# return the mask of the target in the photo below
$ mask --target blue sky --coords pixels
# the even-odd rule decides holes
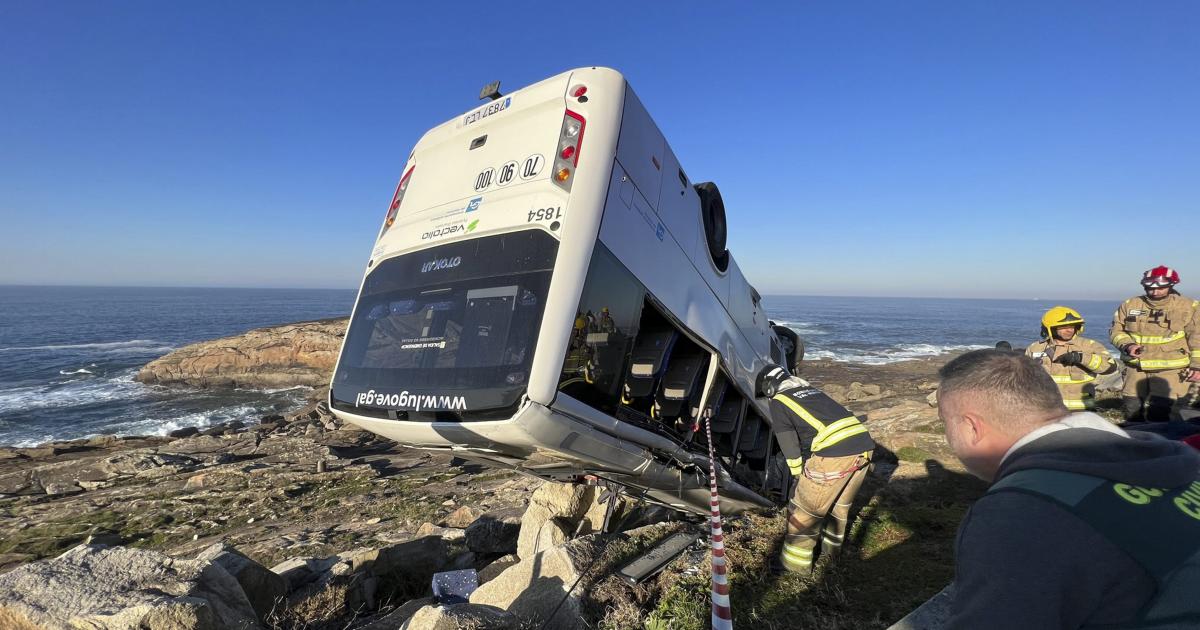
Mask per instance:
[[[1195,247],[1200,195],[1200,3],[996,2],[758,3],[749,11],[715,3],[572,3],[562,4],[333,2],[27,2],[0,6],[0,283],[182,286],[355,287],[405,157],[424,130],[476,105],[479,86],[499,78],[507,91],[573,67],[602,64],[624,71],[693,178],[720,184],[729,214],[731,249],[762,293],[976,297],[1113,298],[1134,293],[1141,270],[1163,262],[1181,269],[1184,293],[1200,282],[1200,248]]]

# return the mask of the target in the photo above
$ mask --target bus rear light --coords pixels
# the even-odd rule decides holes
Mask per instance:
[[[385,218],[385,223],[381,231],[380,237],[394,224],[406,190],[412,174],[415,169],[415,165],[405,173],[398,184],[391,204]]]
[[[565,114],[560,132],[559,151],[555,159],[552,180],[562,188],[569,192],[571,187],[572,174],[579,160],[586,123],[585,119],[579,114],[568,109]],[[578,86],[572,89],[572,94],[581,87],[586,92],[586,87]]]
[[[584,85],[577,85],[572,88],[571,93],[572,97],[578,98],[584,96],[587,92],[587,87]]]

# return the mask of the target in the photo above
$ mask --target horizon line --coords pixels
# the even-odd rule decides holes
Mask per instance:
[[[357,287],[245,286],[181,285],[147,285],[97,284],[93,285],[79,284],[28,284],[0,283],[0,288],[69,288],[92,289],[190,289],[213,290],[306,291],[358,291]],[[976,297],[932,295],[839,295],[816,293],[763,293],[762,298],[851,298],[874,299],[945,299],[991,301],[1008,300],[1044,302],[1057,301],[1097,301],[1122,300],[1127,298],[1113,297],[1099,297],[1056,299],[1037,297]]]

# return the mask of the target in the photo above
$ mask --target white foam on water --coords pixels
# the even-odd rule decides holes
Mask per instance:
[[[952,352],[988,348],[993,346],[979,345],[949,344],[899,344],[895,347],[876,350],[843,350],[835,351],[819,349],[806,351],[806,359],[823,359],[837,362],[854,363],[869,365],[881,365],[923,358],[938,356]]]
[[[44,443],[54,441],[56,437],[50,434],[46,434],[39,438],[30,438],[14,442],[11,446],[19,448],[31,448],[39,446]]]
[[[243,404],[229,406],[167,418],[152,418],[120,424],[113,427],[120,435],[152,435],[165,436],[178,429],[190,427],[203,428],[236,420],[245,421],[253,419],[264,412],[258,406]]]
[[[85,368],[72,371],[62,370],[58,371],[60,375],[66,375],[87,374],[91,375],[95,373]]]
[[[234,391],[254,392],[268,394],[275,394],[288,392],[309,391],[313,390],[314,387],[302,385],[289,386],[291,387],[275,388],[252,389],[248,388],[235,388]]]
[[[823,331],[816,327],[818,325],[808,322],[795,322],[791,321],[773,320],[778,324],[790,328],[803,338],[810,336],[816,336],[829,334],[825,331]]]
[[[134,350],[141,352],[158,351],[162,349],[174,350],[174,346],[162,341],[137,339],[128,341],[74,344],[59,344],[32,346],[0,347],[0,352],[21,351],[45,351],[78,350],[123,351]]]
[[[118,373],[114,378],[98,379],[77,379],[61,383],[51,383],[35,386],[21,387],[0,391],[0,414],[9,412],[68,408],[130,400],[146,397],[152,391],[146,386],[133,380],[138,368],[131,368]]]

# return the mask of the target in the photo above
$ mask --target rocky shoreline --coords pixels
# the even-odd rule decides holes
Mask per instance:
[[[0,622],[23,618],[36,628],[64,627],[65,620],[164,609],[184,620],[153,627],[394,628],[411,616],[409,628],[512,627],[553,622],[545,627],[642,627],[657,620],[679,628],[702,627],[707,618],[705,549],[702,539],[657,578],[633,587],[611,575],[621,563],[670,533],[696,526],[660,510],[622,505],[623,534],[599,533],[599,489],[542,482],[510,471],[489,469],[450,456],[409,450],[336,420],[321,402],[288,414],[264,416],[259,423],[180,430],[167,437],[103,437],[0,450]],[[770,627],[803,614],[830,627],[884,627],[939,590],[949,578],[949,550],[956,518],[981,487],[961,473],[945,446],[934,408],[927,402],[942,357],[872,367],[820,361],[807,365],[805,376],[866,418],[881,447],[856,527],[861,553],[831,569],[825,579],[774,578],[762,570],[783,527],[779,514],[746,515],[727,524],[737,619]],[[198,387],[324,385],[344,331],[345,319],[262,329],[181,349],[145,366],[138,380]],[[80,597],[48,607],[30,587],[50,575],[89,575],[108,571],[129,582],[120,593],[79,584]],[[909,572],[908,584],[872,590],[855,581],[858,568],[879,575],[878,558],[915,545],[934,563]],[[429,607],[430,577],[435,571],[478,569],[481,588],[459,607]],[[869,615],[848,612],[842,580],[854,582]],[[775,601],[763,592],[765,579],[793,594],[790,601]],[[905,525],[914,507],[925,525]],[[96,627],[134,627],[107,620]]]

